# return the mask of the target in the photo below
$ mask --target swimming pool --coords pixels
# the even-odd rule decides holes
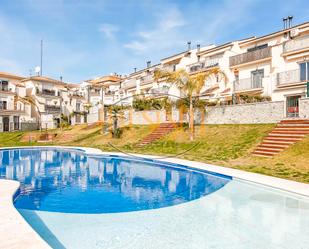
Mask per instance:
[[[20,190],[14,204],[17,209],[34,229],[54,248],[221,248],[305,248],[309,243],[309,204],[307,198],[233,179],[232,177],[194,169],[175,164],[169,164],[156,161],[112,156],[90,156],[78,150],[69,150],[50,148],[0,150],[0,177],[21,181]]]

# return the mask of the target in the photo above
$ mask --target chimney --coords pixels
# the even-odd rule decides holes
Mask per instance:
[[[281,19],[283,20],[283,28],[284,30],[287,29],[287,22],[288,18],[284,17],[286,18]]]
[[[151,67],[151,61],[147,61],[147,68]]]
[[[288,19],[288,28],[291,28],[292,26],[292,24],[293,16],[289,16],[287,17]]]
[[[192,50],[191,49],[191,41],[188,41],[187,44],[188,51]]]
[[[200,44],[197,44],[197,52],[200,52]]]

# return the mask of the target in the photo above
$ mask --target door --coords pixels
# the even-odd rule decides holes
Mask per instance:
[[[256,70],[251,72],[251,79],[252,89],[258,88],[262,88],[262,80],[264,76],[264,69],[259,69],[261,70]]]
[[[5,116],[2,118],[3,126],[3,131],[6,132],[10,131],[9,127],[10,123],[9,121],[9,117]]]
[[[14,130],[19,130],[19,116],[15,116],[13,117],[14,123]]]
[[[286,105],[287,103],[286,109],[287,113],[287,117],[298,117],[299,115],[299,99],[302,97],[299,95],[295,96],[288,96],[287,98]]]

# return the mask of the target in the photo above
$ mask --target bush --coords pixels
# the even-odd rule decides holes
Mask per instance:
[[[171,104],[167,97],[158,99],[152,98],[139,98],[137,97],[133,99],[133,104],[132,104],[135,111],[154,110],[158,110],[167,109],[171,107]]]

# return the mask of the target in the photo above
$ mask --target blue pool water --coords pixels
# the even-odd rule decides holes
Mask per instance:
[[[219,189],[229,182],[231,178],[223,176],[219,177],[208,173],[192,171],[176,167],[168,167],[157,165],[150,161],[141,161],[116,157],[87,157],[82,152],[76,151],[48,149],[22,149],[18,150],[2,150],[0,156],[1,161],[0,174],[1,178],[13,179],[22,182],[19,195],[15,202],[15,207],[23,209],[70,213],[102,213],[125,212],[158,208],[175,205],[202,197]]]
[[[52,248],[66,248],[151,249],[163,248],[170,249],[307,249],[309,244],[309,202],[307,198],[274,189],[237,180],[230,177],[208,172],[195,170],[179,165],[166,165],[155,161],[108,156],[104,157],[87,156],[81,151],[44,148],[0,150],[0,178],[13,179],[21,182],[20,192],[14,204],[24,218]]]

